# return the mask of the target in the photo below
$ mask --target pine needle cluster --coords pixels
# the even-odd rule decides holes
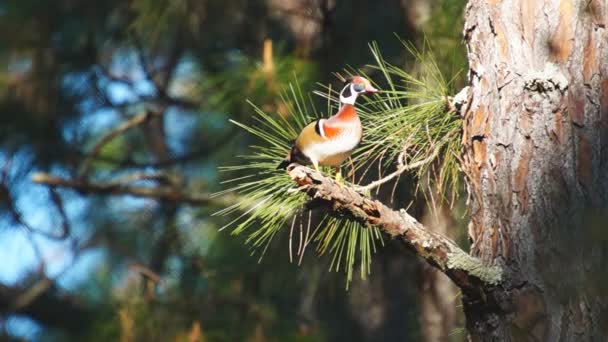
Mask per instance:
[[[346,272],[347,287],[352,278],[354,268],[358,261],[361,279],[370,274],[372,255],[383,242],[378,228],[365,226],[347,217],[334,216],[322,208],[314,209],[307,207],[308,199],[305,194],[292,190],[297,186],[284,170],[276,170],[276,166],[287,154],[293,141],[304,126],[316,119],[329,116],[337,110],[337,91],[328,86],[314,93],[324,98],[324,111],[319,110],[318,100],[303,91],[297,81],[289,85],[282,95],[278,113],[268,113],[252,104],[255,114],[253,124],[233,123],[258,138],[261,144],[250,147],[249,153],[240,157],[243,163],[221,169],[240,176],[225,182],[230,187],[217,195],[235,191],[243,200],[217,213],[234,218],[221,229],[230,228],[235,235],[247,234],[247,243],[262,255],[276,236],[281,233],[289,234],[290,259],[296,246],[299,260],[311,244],[320,255],[331,254],[330,270]],[[421,178],[428,173],[445,194],[456,194],[459,184],[457,153],[459,149],[459,125],[458,118],[447,110],[448,85],[429,51],[418,51],[409,44],[403,45],[419,67],[416,76],[384,60],[377,45],[371,44],[371,51],[376,63],[365,70],[382,75],[382,91],[367,100],[359,101],[357,107],[364,126],[364,141],[352,157],[352,170],[361,170],[372,165],[381,165],[380,177],[406,171]],[[350,73],[365,74],[362,70],[350,70]],[[330,177],[332,169],[322,169]],[[346,184],[365,188],[366,184]]]
[[[461,188],[459,167],[460,137],[461,125],[460,118],[449,110],[449,99],[451,81],[445,79],[427,43],[419,50],[409,43],[402,41],[404,48],[413,61],[411,71],[407,71],[404,67],[391,64],[384,59],[377,44],[370,44],[370,48],[376,64],[368,66],[373,72],[383,74],[383,93],[373,101],[364,102],[358,111],[364,122],[368,122],[366,129],[366,138],[354,164],[359,168],[380,163],[380,177],[402,170],[414,175],[420,181],[417,187],[426,197],[438,192],[442,197],[439,201],[448,201],[453,204]]]

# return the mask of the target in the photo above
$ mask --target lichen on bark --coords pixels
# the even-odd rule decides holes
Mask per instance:
[[[454,249],[447,254],[447,267],[451,269],[459,269],[464,271],[469,274],[478,278],[483,282],[492,285],[498,285],[502,280],[502,268],[497,265],[484,265],[481,259],[474,257],[459,249]]]

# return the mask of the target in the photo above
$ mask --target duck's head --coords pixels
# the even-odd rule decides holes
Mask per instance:
[[[354,105],[356,99],[359,94],[368,93],[374,93],[378,91],[377,89],[372,86],[370,81],[360,76],[354,76],[345,86],[342,90],[340,94],[340,99],[341,103]]]

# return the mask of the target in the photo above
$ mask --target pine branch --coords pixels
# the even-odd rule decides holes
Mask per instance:
[[[215,197],[205,193],[194,193],[183,191],[173,186],[160,185],[152,187],[129,185],[124,182],[108,182],[104,183],[98,182],[94,182],[78,179],[67,179],[40,172],[33,175],[31,181],[52,187],[65,187],[73,189],[83,193],[106,195],[129,195],[138,197],[151,198],[173,202],[178,202],[187,203],[195,205],[213,205],[224,206],[232,203],[236,200],[228,195],[219,197]]]
[[[341,185],[317,172],[307,167],[292,164],[288,169],[289,175],[299,186],[299,190],[306,193],[314,202],[328,206],[333,213],[344,215],[370,226],[377,227],[394,238],[398,238],[403,241],[406,247],[448,276],[466,295],[478,296],[485,287],[500,284],[502,271],[499,266],[487,266],[482,264],[481,260],[471,256],[459,247],[452,240],[425,227],[404,210],[394,211],[377,200],[370,199],[346,185]]]

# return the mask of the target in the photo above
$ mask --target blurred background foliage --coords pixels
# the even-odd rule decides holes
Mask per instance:
[[[259,141],[227,120],[251,124],[254,110],[247,99],[268,113],[285,113],[279,94],[295,75],[305,92],[321,88],[319,84],[342,84],[333,74],[348,66],[364,69],[374,79],[382,79],[364,65],[374,62],[367,43],[376,41],[385,59],[413,73],[422,65],[409,57],[394,34],[421,47],[427,39],[447,80],[455,75],[454,90],[464,85],[465,55],[461,41],[465,0],[255,0],[177,0],[155,1],[9,0],[0,4],[0,122],[0,241],[3,259],[0,269],[0,338],[12,340],[74,341],[322,341],[326,340],[399,341],[433,340],[425,330],[434,316],[427,316],[428,270],[394,242],[387,240],[374,259],[371,278],[363,281],[355,277],[348,292],[344,290],[344,274],[328,273],[329,258],[304,258],[302,265],[289,262],[286,237],[273,241],[260,264],[243,241],[217,229],[227,223],[224,217],[210,215],[234,203],[238,194],[209,197],[223,188],[217,166],[237,164],[234,156],[248,153],[248,147]],[[414,198],[412,179],[400,179],[395,207],[404,207]],[[448,322],[435,322],[451,332],[441,340],[461,340],[459,317],[450,317]],[[415,205],[412,209],[419,217],[428,216],[426,205]],[[448,295],[449,311],[457,311],[458,298]],[[34,174],[40,179],[53,187],[32,183]]]

